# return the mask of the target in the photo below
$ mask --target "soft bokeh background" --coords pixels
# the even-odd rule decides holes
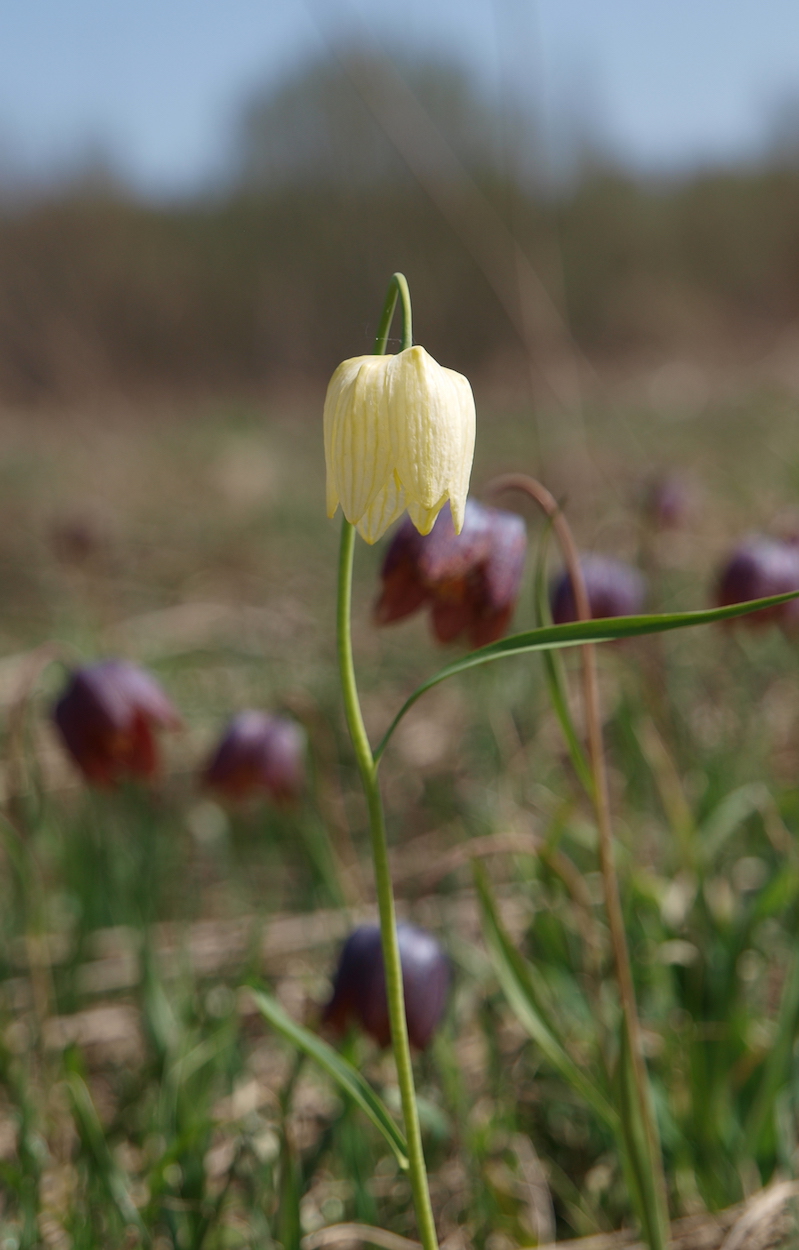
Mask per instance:
[[[656,471],[694,471],[708,453],[712,492],[754,501],[735,524],[766,527],[792,503],[793,453],[765,429],[773,412],[790,424],[799,372],[799,16],[787,0],[689,5],[498,0],[414,0],[382,13],[361,0],[218,4],[180,0],[113,9],[97,0],[44,1],[7,12],[0,50],[0,465],[5,481],[6,606],[0,626],[12,651],[64,629],[86,644],[96,629],[139,611],[212,601],[258,606],[303,578],[307,566],[292,545],[303,533],[324,570],[333,538],[322,514],[320,411],[326,381],[339,359],[368,350],[390,272],[403,269],[414,293],[416,341],[472,379],[481,416],[478,458],[483,476],[524,462],[570,500],[592,545],[613,525],[596,508],[597,491],[626,507],[640,479]],[[717,425],[755,427],[756,458],[718,445]],[[722,538],[695,552],[708,578]],[[66,597],[58,590],[74,565],[90,571]]]
[[[115,10],[97,0],[43,1],[9,8],[0,53],[0,395],[6,403],[38,404],[132,390],[226,390],[319,384],[341,356],[368,349],[374,310],[392,268],[406,270],[416,295],[419,336],[433,352],[477,378],[518,389],[530,383],[575,403],[575,391],[679,364],[662,375],[655,394],[696,393],[731,367],[779,372],[790,356],[796,311],[796,217],[799,104],[799,18],[788,0],[654,4],[495,0],[414,0],[381,13],[365,3],[316,0],[226,5],[179,0]]]
[[[325,520],[321,410],[326,380],[340,359],[369,350],[390,273],[404,270],[414,295],[416,341],[473,381],[479,417],[474,493],[507,468],[534,471],[564,501],[580,545],[637,562],[649,573],[652,608],[704,607],[719,563],[742,532],[799,533],[799,8],[788,0],[414,0],[379,11],[365,0],[139,0],[33,0],[3,6],[0,48],[0,696],[4,731],[0,873],[0,1226],[5,1246],[138,1244],[130,1210],[139,1211],[156,1246],[298,1245],[299,1234],[351,1217],[414,1235],[406,1190],[382,1144],[309,1068],[296,1083],[289,1056],[237,991],[248,973],[275,988],[294,1016],[316,1024],[341,936],[374,909],[363,808],[341,718],[332,635],[337,526]],[[604,651],[602,691],[622,880],[658,1095],[671,1114],[667,1147],[675,1215],[726,1206],[798,1163],[799,1085],[778,1071],[769,1087],[779,1113],[753,1158],[743,1125],[767,1054],[790,1057],[799,1011],[796,934],[799,732],[794,645],[776,631],[734,635],[707,630]],[[617,1227],[630,1213],[613,1145],[529,1041],[505,1003],[482,944],[467,857],[470,837],[486,852],[505,921],[565,1010],[578,1058],[596,1047],[582,986],[607,970],[591,815],[567,761],[539,664],[515,661],[437,688],[410,715],[381,766],[401,911],[438,932],[456,968],[454,1000],[438,1048],[418,1065],[441,1230],[491,1250]],[[165,777],[154,792],[89,793],[54,737],[48,714],[68,664],[122,654],[153,670],[183,713],[186,729],[165,742]],[[198,788],[198,771],[229,715],[241,707],[280,708],[305,724],[310,742],[308,792],[291,813],[261,802],[232,812]],[[366,722],[376,735],[409,690],[443,661],[421,618],[378,632],[369,617],[382,550],[358,547],[354,622]],[[687,505],[676,529],[656,533],[642,506],[648,481],[674,474]],[[348,1051],[392,1098],[391,1065],[362,1041]],[[529,512],[532,556],[515,623],[533,622],[531,574],[542,530]],[[600,968],[581,948],[584,911],[598,924]],[[560,854],[571,859],[574,899],[551,866]],[[305,1170],[290,1193],[287,1141]]]

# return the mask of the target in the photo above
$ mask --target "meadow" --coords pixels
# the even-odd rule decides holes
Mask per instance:
[[[334,611],[338,525],[326,520],[319,396],[169,401],[2,413],[0,694],[4,715],[0,978],[0,1246],[317,1247],[352,1240],[355,1221],[391,1250],[416,1237],[407,1183],[380,1134],[325,1075],[294,1052],[258,1014],[251,987],[269,989],[293,1018],[316,1030],[344,936],[375,911],[363,802],[341,711],[335,660]],[[381,768],[399,912],[437,934],[454,967],[453,989],[444,1022],[415,1068],[438,1232],[448,1245],[507,1250],[632,1226],[629,1196],[609,1131],[530,1036],[496,969],[471,865],[476,859],[506,939],[524,955],[577,1067],[591,1067],[598,1018],[615,1018],[593,819],[568,757],[539,658],[531,655],[466,674],[425,695],[400,728]],[[799,720],[794,642],[777,630],[714,627],[600,647],[600,680],[622,895],[675,1219],[725,1211],[795,1171],[799,981],[795,936],[799,885]],[[690,404],[617,390],[569,420],[478,389],[478,449],[472,491],[508,468],[535,471],[562,501],[580,545],[638,563],[647,574],[652,611],[708,607],[718,566],[742,534],[795,532],[799,453],[794,397],[784,388],[755,382]],[[163,736],[164,776],[154,787],[87,788],[55,736],[50,713],[68,667],[120,654],[155,673],[186,721],[183,731]],[[293,715],[308,732],[308,781],[299,804],[226,806],[199,786],[199,772],[231,713],[249,706]],[[355,648],[367,727],[376,740],[409,690],[455,653],[434,645],[424,616],[378,631],[370,619],[384,544],[356,551]],[[690,511],[680,528],[656,530],[641,511],[643,484],[666,469],[683,475]],[[398,1105],[390,1053],[354,1034],[340,1044],[393,1111]],[[531,554],[513,628],[534,624],[533,575],[544,527],[525,503]],[[576,654],[563,659],[580,725]]]

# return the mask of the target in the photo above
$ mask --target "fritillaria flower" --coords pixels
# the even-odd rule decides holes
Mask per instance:
[[[645,581],[638,570],[620,560],[597,554],[587,554],[580,557],[580,564],[585,582],[591,617],[595,619],[634,615],[643,611],[646,594]],[[576,621],[578,617],[569,571],[565,570],[554,581],[550,590],[550,604],[553,623],[560,624]]]
[[[799,590],[799,543],[759,535],[749,535],[738,545],[720,571],[715,588],[715,601],[720,607],[733,604]],[[793,600],[781,605],[746,615],[734,621],[754,630],[775,622],[784,628],[795,628],[799,622],[799,602]]]
[[[203,773],[203,783],[225,798],[235,802],[263,794],[278,803],[291,802],[300,796],[304,780],[306,743],[304,731],[293,719],[254,710],[238,712],[230,722]]]
[[[677,529],[685,524],[692,510],[692,498],[688,485],[683,477],[674,472],[654,475],[645,485],[642,502],[644,514],[655,529],[662,530]]]
[[[379,925],[367,923],[354,930],[343,947],[334,982],[333,995],[324,1012],[323,1020],[334,1032],[343,1033],[353,1023],[358,1024],[381,1048],[390,1044],[390,1029]],[[429,1043],[445,1011],[450,979],[449,962],[436,939],[426,931],[408,923],[401,923],[396,927],[402,969],[406,1015],[410,1042],[422,1051]]]
[[[390,545],[381,570],[382,590],[375,608],[375,621],[381,625],[402,619],[425,605],[430,605],[433,631],[439,641],[446,644],[465,632],[471,646],[479,648],[503,636],[516,604],[522,576],[527,542],[524,521],[516,514],[482,505],[470,499],[465,504],[463,529],[456,535],[450,508],[445,506],[428,535],[419,534],[408,517],[402,522]]]
[[[150,780],[158,773],[159,759],[155,730],[180,728],[181,722],[179,715],[157,682],[148,672],[125,660],[107,660],[75,670],[71,677],[68,686],[54,707],[53,717],[67,750],[88,781],[98,786],[111,787],[126,778]]]
[[[461,532],[475,441],[475,408],[471,388],[465,377],[436,363],[421,346],[413,346],[395,355],[366,355],[346,360],[337,368],[329,384],[324,407],[324,435],[327,476],[327,512],[331,518],[340,504],[345,516],[367,542],[374,543],[406,509],[418,531],[428,534],[442,506],[450,500],[455,530]]]

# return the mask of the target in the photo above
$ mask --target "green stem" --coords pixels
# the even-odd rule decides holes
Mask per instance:
[[[407,350],[412,344],[412,314],[410,294],[408,284],[404,274],[394,273],[391,278],[374,345],[373,355],[385,355],[389,331],[396,307],[398,296],[401,303],[401,350]]]
[[[363,721],[354,669],[351,633],[351,599],[355,528],[343,518],[339,566],[337,618],[338,656],[346,718],[367,802],[379,913],[392,1046],[396,1065],[407,1143],[410,1180],[420,1236],[424,1250],[439,1250],[423,1152],[405,1010],[403,981],[383,808],[375,761]],[[392,276],[378,330],[373,354],[384,355],[391,323],[399,297],[401,303],[402,325],[401,350],[406,350],[413,343],[410,296],[407,281],[401,273]]]
[[[379,913],[392,1044],[396,1065],[408,1148],[409,1174],[421,1241],[426,1250],[437,1250],[438,1245],[423,1153],[405,1012],[403,983],[383,809],[375,764],[363,721],[356,684],[351,641],[351,591],[355,528],[343,518],[340,551],[337,623],[338,627],[338,655],[346,717],[367,802]]]

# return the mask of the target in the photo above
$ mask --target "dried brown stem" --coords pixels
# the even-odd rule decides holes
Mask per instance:
[[[600,866],[616,976],[633,1067],[635,1085],[641,1118],[647,1134],[650,1155],[655,1169],[655,1182],[664,1215],[667,1210],[666,1185],[648,1090],[648,1080],[643,1052],[642,1037],[615,865],[612,823],[607,772],[604,752],[595,649],[592,643],[580,647],[586,732],[593,783],[593,800],[597,824]],[[492,494],[510,490],[522,491],[536,503],[551,522],[560,546],[570,579],[578,618],[585,621],[591,619],[590,605],[578,550],[565,515],[554,496],[538,481],[524,474],[507,474],[492,480],[487,490]]]

